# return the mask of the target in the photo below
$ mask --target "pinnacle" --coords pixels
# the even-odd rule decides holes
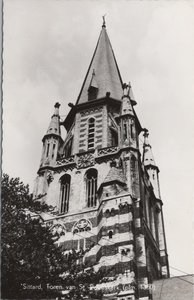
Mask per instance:
[[[143,162],[144,166],[150,165],[155,166],[156,166],[153,154],[151,145],[150,144],[148,139],[149,133],[150,132],[146,129],[144,129],[144,135],[143,133],[144,138],[143,151]]]
[[[59,136],[61,135],[60,128],[60,122],[59,118],[60,118],[59,114],[59,110],[60,104],[59,102],[56,102],[54,106],[55,110],[54,109],[54,113],[51,118],[51,119],[46,135],[51,134],[59,135]]]

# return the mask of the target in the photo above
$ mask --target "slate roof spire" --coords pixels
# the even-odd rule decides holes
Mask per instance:
[[[90,64],[85,78],[79,95],[77,100],[77,104],[88,102],[88,90],[91,84],[92,78],[95,78],[95,84],[98,88],[97,99],[101,98],[106,97],[106,93],[109,92],[110,93],[110,97],[121,101],[123,91],[122,88],[122,81],[121,77],[115,57],[108,35],[106,29],[105,16],[103,16],[103,23],[99,38]],[[95,77],[93,73],[95,69]]]
[[[59,136],[61,137],[60,122],[59,109],[60,105],[57,101],[54,106],[54,114],[52,115],[50,123],[48,128],[46,134],[43,139],[44,139],[48,136],[52,135]]]

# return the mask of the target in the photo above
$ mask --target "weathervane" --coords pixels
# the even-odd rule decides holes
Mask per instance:
[[[103,20],[103,24],[102,27],[106,27],[106,25],[105,18],[106,14],[102,16]]]

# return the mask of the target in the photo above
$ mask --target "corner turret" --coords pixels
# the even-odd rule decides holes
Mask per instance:
[[[131,95],[131,87],[130,83],[128,84],[124,83],[123,86],[123,91],[122,102],[121,106],[120,115],[118,118],[120,128],[119,137],[119,145],[121,148],[130,146],[134,147],[138,147],[137,134],[136,121],[135,123],[136,117],[133,108],[133,106],[130,95]]]
[[[40,168],[47,166],[52,166],[56,161],[58,150],[60,145],[62,141],[61,134],[60,126],[60,122],[59,109],[60,105],[57,101],[54,106],[55,110],[54,109],[54,114],[52,115],[50,123],[47,131],[42,140],[43,144],[42,156],[41,159]]]
[[[143,133],[144,138],[143,149],[143,164],[149,175],[150,180],[152,184],[154,191],[154,193],[157,199],[161,199],[160,191],[159,178],[159,169],[155,162],[152,150],[152,148],[148,140],[149,133],[147,129],[144,129],[144,135]]]

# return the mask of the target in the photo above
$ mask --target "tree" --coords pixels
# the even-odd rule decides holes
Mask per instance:
[[[33,298],[40,299],[45,298],[50,299],[61,295],[62,290],[68,291],[64,299],[82,299],[87,296],[90,297],[101,298],[101,296],[90,289],[90,285],[98,282],[104,275],[100,272],[94,272],[93,268],[85,266],[83,263],[79,264],[77,262],[81,260],[86,252],[82,251],[77,252],[73,250],[65,257],[61,248],[56,246],[56,242],[58,237],[53,235],[49,228],[45,226],[40,216],[41,212],[49,212],[53,208],[40,201],[41,196],[35,199],[29,193],[29,187],[24,185],[18,178],[11,178],[7,175],[3,173],[2,182],[2,256],[1,264],[2,268],[1,272],[2,282],[2,298],[11,299],[25,299]]]
[[[55,245],[52,234],[46,226],[43,226],[41,218],[38,213],[45,211],[49,211],[50,207],[45,204],[41,204],[40,200],[33,200],[32,195],[29,194],[29,189],[28,185],[25,186],[18,178],[10,179],[8,175],[4,174],[2,180],[2,267],[2,298],[25,298],[30,295],[32,298],[37,296],[43,297],[45,293],[45,287],[47,283],[52,283],[58,278],[62,271],[64,257],[59,249]],[[52,296],[52,289],[47,292]],[[35,217],[31,217],[32,213],[36,213]],[[42,288],[38,287],[41,283]]]

